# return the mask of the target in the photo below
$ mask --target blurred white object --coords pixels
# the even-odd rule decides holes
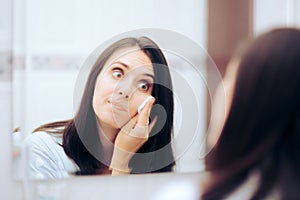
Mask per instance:
[[[185,181],[177,181],[163,187],[154,195],[153,200],[198,200],[200,196],[199,189],[199,185],[197,182]]]

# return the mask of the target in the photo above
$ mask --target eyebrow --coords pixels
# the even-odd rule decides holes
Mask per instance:
[[[149,77],[153,79],[153,82],[155,80],[153,75],[152,74],[144,73],[146,74],[142,74]]]
[[[126,64],[122,62],[118,61],[114,62],[113,61],[112,65],[115,64],[119,64],[123,66],[128,69],[129,69],[129,66]]]
[[[128,65],[122,62],[118,61],[111,63],[114,64],[119,64],[123,66],[129,70],[130,68]],[[153,75],[148,73],[143,73],[145,74],[141,74],[147,76],[153,79],[154,81],[155,79]]]

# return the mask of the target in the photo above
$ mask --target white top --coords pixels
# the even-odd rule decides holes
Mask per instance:
[[[65,153],[62,146],[61,147],[62,141],[62,134],[49,134],[45,132],[36,132],[29,135],[26,139],[25,143],[29,148],[29,165],[30,177],[36,179],[43,179],[66,178],[72,175],[70,173],[76,172],[79,169],[75,162],[68,157]]]

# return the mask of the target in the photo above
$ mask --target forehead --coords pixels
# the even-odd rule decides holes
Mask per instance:
[[[135,46],[133,47],[129,47],[120,49],[114,52],[109,58],[105,64],[103,69],[105,70],[115,63],[120,63],[124,64],[128,66],[128,70],[132,70],[136,69],[143,70],[147,70],[147,74],[148,73],[154,74],[153,70],[153,66],[151,60],[139,47]]]

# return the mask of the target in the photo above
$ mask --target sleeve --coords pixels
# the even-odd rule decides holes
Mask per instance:
[[[26,139],[26,145],[28,146],[29,156],[28,166],[31,179],[46,179],[63,178],[62,169],[62,164],[57,157],[55,149],[56,150],[58,147],[61,148],[51,137],[51,136],[46,133],[34,133]]]

